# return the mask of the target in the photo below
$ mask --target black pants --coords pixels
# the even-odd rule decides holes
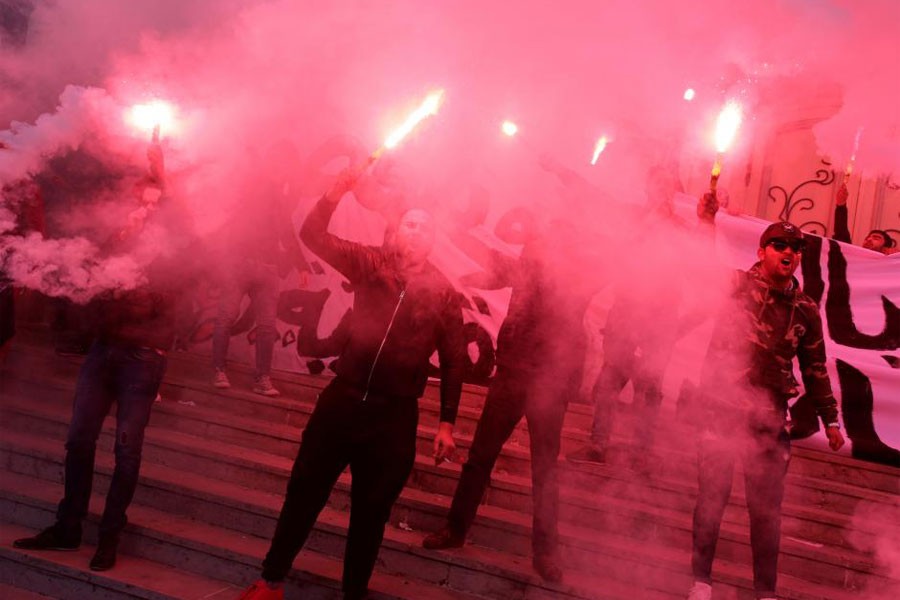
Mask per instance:
[[[640,448],[647,449],[653,444],[660,407],[663,399],[662,383],[675,340],[674,328],[661,325],[652,334],[639,327],[631,327],[620,323],[616,328],[608,327],[603,341],[604,363],[591,392],[594,409],[591,436],[592,444],[607,449],[617,411],[618,396],[630,379],[634,385],[633,405],[635,416],[635,441]]]
[[[369,395],[364,402],[362,392],[349,387],[336,379],[322,392],[304,433],[287,488],[286,496],[271,545],[263,564],[262,577],[269,581],[281,581],[286,577],[296,556],[304,544],[340,473],[349,465],[352,477],[350,523],[344,558],[343,587],[345,598],[360,598],[365,595],[392,507],[403,488],[415,462],[418,409],[416,398],[387,398]]]
[[[546,382],[528,381],[533,375],[500,366],[489,388],[484,407],[448,516],[448,527],[460,536],[465,536],[474,519],[498,455],[523,415],[527,421],[530,438],[533,488],[533,551],[535,555],[556,553],[558,543],[558,518],[559,490],[557,461],[560,448],[560,437],[569,394],[576,393],[581,379],[575,375],[551,382],[552,376],[548,376]]]
[[[784,428],[768,428],[742,434],[703,432],[699,441],[698,464],[699,493],[693,520],[693,542],[692,569],[695,580],[710,583],[712,566],[722,518],[731,492],[735,459],[740,454],[744,468],[746,497],[750,520],[750,537],[753,561],[754,587],[758,597],[774,597],[777,577],[777,565],[780,542],[781,506],[784,493],[784,481],[790,457],[790,439]]]

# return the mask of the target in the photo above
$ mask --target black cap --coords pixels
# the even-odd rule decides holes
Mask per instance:
[[[767,244],[773,240],[783,240],[788,241],[797,240],[805,245],[804,235],[800,229],[795,225],[786,221],[782,221],[770,224],[762,234],[760,238],[760,248],[764,248]]]

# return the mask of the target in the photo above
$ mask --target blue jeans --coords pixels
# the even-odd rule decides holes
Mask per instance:
[[[87,512],[91,493],[97,440],[105,418],[114,402],[117,406],[116,416],[115,467],[100,525],[100,536],[116,536],[127,523],[126,512],[135,492],[140,468],[144,433],[166,366],[166,356],[157,350],[122,344],[95,342],[91,348],[80,370],[76,388],[72,417],[66,443],[65,474],[65,494],[58,507],[57,520],[64,529],[80,535],[81,523]]]
[[[254,260],[246,260],[236,268],[223,283],[213,330],[212,349],[213,367],[219,370],[225,369],[232,326],[238,318],[241,301],[245,294],[250,295],[257,328],[255,342],[256,360],[256,376],[269,375],[271,368],[274,344],[278,337],[276,326],[276,313],[279,290],[279,279],[275,266],[264,264]]]

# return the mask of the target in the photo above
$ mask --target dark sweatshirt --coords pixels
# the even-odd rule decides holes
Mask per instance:
[[[301,227],[300,237],[307,247],[348,278],[355,292],[349,332],[336,367],[337,378],[366,394],[384,397],[417,398],[424,393],[431,355],[438,350],[441,374],[441,421],[454,423],[461,393],[465,354],[460,297],[445,277],[429,262],[419,273],[405,273],[399,267],[399,256],[386,249],[367,246],[338,238],[326,230],[337,204],[322,198],[311,211]]]
[[[92,309],[97,319],[97,337],[101,341],[155,349],[165,351],[171,347],[175,336],[175,314],[177,298],[184,286],[184,281],[178,281],[176,260],[158,259],[150,266],[148,273],[148,282],[137,289],[117,293],[112,297],[105,297],[92,302]]]
[[[166,243],[165,252],[152,261],[144,272],[146,281],[136,289],[106,294],[92,302],[92,314],[96,320],[97,338],[102,341],[152,348],[165,351],[172,346],[175,336],[176,312],[179,301],[197,279],[204,263],[205,248],[193,232],[193,222],[185,206],[170,198],[151,214],[147,221],[163,228],[164,235],[159,243]],[[136,235],[117,242],[116,250],[124,255],[130,252],[140,243],[140,236]]]
[[[587,238],[577,227],[562,221],[553,221],[546,232],[526,243],[510,275],[512,291],[506,317],[501,326],[497,342],[497,365],[529,376],[537,371],[550,372],[562,380],[582,367],[587,344],[583,320],[588,305],[601,286],[606,269],[596,250],[600,245]]]

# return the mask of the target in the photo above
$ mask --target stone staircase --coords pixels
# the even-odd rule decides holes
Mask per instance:
[[[258,577],[259,564],[270,539],[300,435],[327,377],[279,373],[273,378],[284,396],[273,399],[250,394],[250,371],[237,364],[230,372],[233,388],[224,392],[211,387],[207,358],[189,353],[171,353],[166,379],[147,431],[141,477],[116,569],[100,574],[86,570],[113,464],[114,419],[108,419],[101,436],[85,547],[74,553],[31,553],[13,549],[10,541],[50,524],[61,494],[65,436],[80,359],[57,357],[40,331],[20,335],[2,371],[0,389],[0,596],[12,598],[236,598],[240,590]],[[523,422],[504,449],[466,547],[438,552],[421,549],[422,535],[442,525],[460,472],[459,462],[435,468],[429,449],[439,419],[438,388],[430,385],[420,404],[419,452],[413,473],[393,512],[371,586],[375,598],[434,599],[455,598],[608,600],[682,598],[689,585],[691,517],[696,490],[692,431],[666,414],[649,467],[639,473],[630,468],[630,417],[619,418],[608,465],[562,466],[561,541],[567,576],[561,585],[543,583],[530,568],[530,476],[528,438]],[[897,505],[900,470],[795,446],[785,502],[779,585],[781,597],[794,600],[900,597],[900,510]],[[292,572],[287,598],[339,598],[340,564],[348,522],[350,474],[343,474]],[[735,490],[723,524],[715,570],[716,599],[752,598],[749,537],[741,478],[737,476]],[[465,458],[484,398],[484,389],[466,385],[457,425],[458,462]],[[572,405],[565,421],[563,453],[585,442],[591,416],[589,407]]]

